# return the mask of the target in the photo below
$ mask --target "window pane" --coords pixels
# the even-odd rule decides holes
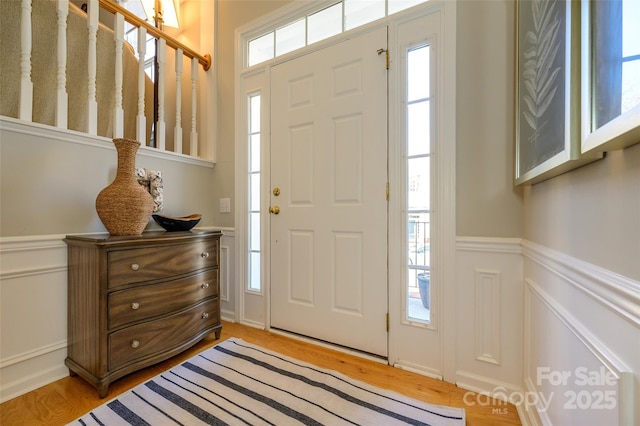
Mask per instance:
[[[413,6],[428,1],[426,0],[388,0],[388,15],[395,13]]]
[[[408,175],[407,190],[408,210],[430,210],[430,161],[429,157],[421,157],[408,160]]]
[[[430,317],[431,288],[430,275],[430,215],[427,213],[409,213],[407,219],[407,229],[408,233],[407,237],[408,249],[407,257],[408,261],[407,278],[407,311],[409,319],[430,322]]]
[[[249,42],[249,55],[248,62],[249,66],[257,64],[273,58],[274,56],[274,34],[275,33],[271,32],[263,36],[253,40]]]
[[[637,0],[623,0],[622,5],[622,34],[623,38],[622,55],[625,57],[636,55],[640,55],[640,2]]]
[[[145,61],[153,59],[155,57],[156,45],[156,40],[153,36],[148,36],[146,43],[145,60]]]
[[[249,112],[250,116],[250,126],[249,133],[255,133],[260,132],[260,95],[256,96],[252,96],[250,99],[250,110]]]
[[[276,30],[275,34],[276,38],[276,56],[284,54],[305,46],[305,20],[303,19]]]
[[[256,212],[260,212],[260,173],[250,174],[250,186],[251,184],[250,193],[250,210]]]
[[[250,255],[250,270],[249,289],[254,290],[260,290],[261,286],[260,277],[260,252],[253,253],[253,251]]]
[[[637,105],[640,105],[640,59],[622,63],[622,90],[621,109],[621,113],[624,113]]]
[[[428,154],[430,151],[430,136],[429,132],[430,126],[430,101],[426,101],[408,105],[407,112],[407,128],[408,150],[408,155],[411,156]]]
[[[430,320],[430,272],[425,270],[413,269],[409,269],[408,274],[408,282],[407,305],[408,317],[412,320],[424,321],[428,323]]]
[[[260,134],[250,136],[251,144],[250,151],[250,172],[260,172]]]
[[[342,4],[339,3],[335,5],[308,16],[307,21],[307,44],[311,44],[321,40],[325,39],[342,32]]]
[[[351,29],[365,24],[384,17],[385,15],[385,0],[344,0],[345,12],[345,30]]]
[[[408,218],[408,246],[409,252],[408,254],[410,266],[430,266],[430,217],[429,213],[409,213]]]
[[[425,46],[408,52],[408,62],[407,66],[408,74],[408,101],[410,102],[419,99],[424,99],[430,96],[429,86],[430,78],[430,46]]]
[[[250,232],[251,236],[250,243],[250,251],[260,251],[260,212],[257,213],[250,213]]]

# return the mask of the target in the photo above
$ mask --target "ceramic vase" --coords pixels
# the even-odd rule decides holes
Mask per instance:
[[[140,235],[147,225],[153,212],[154,204],[153,198],[145,188],[138,183],[135,174],[135,157],[141,142],[130,139],[117,138],[113,140],[117,153],[117,170],[115,180],[100,192],[96,199],[96,211],[103,224],[111,235]]]

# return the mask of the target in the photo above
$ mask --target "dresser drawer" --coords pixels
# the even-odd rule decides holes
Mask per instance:
[[[108,311],[109,329],[117,328],[124,325],[173,312],[195,304],[205,299],[218,296],[218,269],[213,269],[185,278],[165,283],[136,287],[131,289],[112,292],[108,296]]]
[[[171,277],[206,268],[213,268],[218,266],[218,239],[213,240],[203,240],[186,244],[181,244],[116,250],[108,253],[108,287],[113,288],[127,284]]]
[[[116,370],[124,366],[163,351],[170,350],[190,340],[202,332],[219,324],[218,299],[208,300],[185,311],[170,316],[129,327],[110,334],[108,339],[109,347],[109,371]]]

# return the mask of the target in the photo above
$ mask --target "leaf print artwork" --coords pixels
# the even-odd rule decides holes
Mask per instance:
[[[563,151],[567,135],[565,134],[567,114],[566,90],[569,86],[566,81],[567,63],[567,25],[568,3],[564,0],[524,0],[518,2],[519,29],[518,36],[519,49],[518,58],[518,95],[519,132],[518,137],[518,168],[521,175],[541,165]]]
[[[524,103],[523,116],[533,132],[529,138],[531,142],[535,143],[545,123],[543,118],[557,93],[558,87],[556,81],[561,70],[559,66],[554,66],[560,47],[559,38],[561,23],[557,9],[557,4],[549,1],[535,0],[530,2],[532,11],[533,28],[525,33],[525,47],[523,54],[524,60],[523,81],[525,92],[522,99]]]

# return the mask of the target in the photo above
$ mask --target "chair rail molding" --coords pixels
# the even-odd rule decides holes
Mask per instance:
[[[623,318],[640,328],[640,282],[636,281],[600,267],[527,240],[522,240],[523,256],[547,269],[570,284],[577,289],[603,304]]]

